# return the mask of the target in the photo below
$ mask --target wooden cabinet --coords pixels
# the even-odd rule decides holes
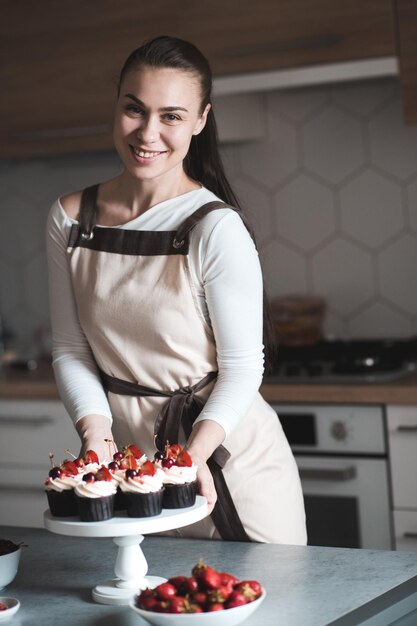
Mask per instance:
[[[393,20],[391,0],[350,0],[342,3],[330,0],[259,0],[255,3],[251,0],[201,0],[197,2],[188,0],[183,20],[183,29],[208,57],[212,65],[214,73],[218,75],[269,70],[387,56],[394,54]]]
[[[62,403],[58,401],[38,400],[0,400],[0,524],[6,525],[43,527],[43,511],[47,509],[47,500],[42,485],[49,468],[48,452],[54,452],[57,463],[67,456],[64,449],[68,448],[78,455],[80,445],[80,441],[73,425]]]
[[[0,28],[0,37],[7,62],[3,64],[0,75],[3,96],[0,102],[0,157],[14,157],[108,149],[112,148],[111,126],[118,72],[127,55],[145,40],[162,33],[179,35],[180,15],[177,2],[171,4],[165,0],[154,0],[148,3],[126,0],[43,0],[40,4],[29,0],[9,1],[2,3],[2,18]]]
[[[120,66],[130,51],[146,40],[159,34],[176,35],[195,42],[208,57],[216,75],[226,75],[394,55],[392,9],[391,0],[351,0],[343,3],[326,0],[260,0],[255,3],[248,0],[175,0],[156,0],[146,3],[135,0],[48,0],[38,3],[28,0],[6,0],[2,5],[0,32],[4,60],[0,75],[3,97],[0,102],[0,157],[9,158],[112,149],[113,145],[111,134],[112,115],[116,96],[116,81]]]
[[[402,88],[405,121],[409,124],[417,124],[417,4],[416,0],[395,0],[394,5],[395,9],[396,37],[397,52],[399,63],[400,76]]]
[[[417,483],[416,479],[417,473],[417,407],[395,406],[389,406],[387,410],[389,449],[394,510],[395,540],[397,549],[417,550]]]

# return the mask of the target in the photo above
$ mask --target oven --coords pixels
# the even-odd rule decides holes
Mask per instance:
[[[274,404],[273,406],[279,417],[294,454],[299,469],[303,490],[306,510],[308,545],[376,549],[393,549],[393,537],[384,408],[378,405],[338,405]]]

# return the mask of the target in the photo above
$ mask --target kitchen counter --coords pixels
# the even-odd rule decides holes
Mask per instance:
[[[287,403],[320,403],[363,404],[417,405],[417,373],[412,373],[401,378],[375,383],[318,383],[307,384],[275,382],[273,378],[265,378],[261,388],[262,395],[268,402]],[[0,398],[31,399],[58,399],[59,396],[50,363],[42,363],[37,370],[31,371],[8,368],[0,370]]]
[[[267,597],[258,610],[244,623],[248,626],[353,626],[360,623],[369,626],[385,626],[401,618],[401,626],[411,626],[417,624],[417,559],[414,553],[313,547],[285,546],[248,543],[194,540],[154,537],[146,537],[142,546],[148,562],[150,574],[168,576],[187,573],[201,556],[212,566],[241,576],[259,579],[267,591]],[[98,582],[112,577],[117,547],[110,539],[82,539],[52,534],[42,529],[0,527],[0,537],[25,542],[17,577],[0,595],[12,595],[20,600],[22,607],[10,623],[14,626],[31,626],[36,623],[45,626],[132,626],[146,623],[129,608],[96,604],[91,600],[91,588]]]
[[[408,405],[417,405],[417,373],[413,372],[400,378],[378,382],[350,382],[344,383],[340,382],[330,383],[276,383],[273,378],[265,378],[260,391],[267,402],[286,403],[300,403],[365,404]]]

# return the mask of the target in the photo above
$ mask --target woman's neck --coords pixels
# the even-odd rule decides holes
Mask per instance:
[[[145,212],[150,208],[162,202],[194,190],[201,189],[201,185],[186,175],[171,181],[166,181],[162,184],[155,184],[155,181],[139,181],[130,176],[126,171],[115,178],[105,182],[100,185],[98,201],[98,223],[104,225],[116,225],[125,223],[134,219]]]

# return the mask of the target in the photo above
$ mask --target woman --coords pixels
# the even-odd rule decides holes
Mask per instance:
[[[93,448],[103,458],[109,455],[105,440],[113,439],[121,445],[134,442],[149,453],[154,447],[154,437],[161,448],[166,440],[184,442],[198,468],[199,492],[206,497],[212,516],[177,533],[190,536],[302,544],[306,542],[304,508],[297,468],[276,415],[258,393],[263,371],[262,330],[262,282],[257,252],[223,171],[217,148],[215,122],[211,105],[211,73],[206,58],[190,43],[170,37],[159,37],[134,51],[125,62],[120,77],[114,124],[114,143],[123,164],[123,172],[111,180],[61,198],[53,205],[48,222],[48,250],[54,369],[61,397],[74,421],[84,449]]]

